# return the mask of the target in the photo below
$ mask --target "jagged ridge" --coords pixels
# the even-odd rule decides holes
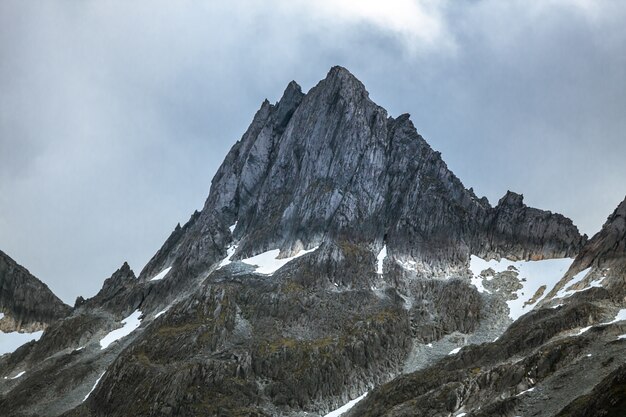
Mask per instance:
[[[153,274],[168,264],[180,262],[190,265],[214,263],[216,255],[225,257],[225,248],[231,239],[226,228],[238,221],[233,238],[240,241],[234,259],[248,257],[269,249],[280,248],[286,256],[302,247],[309,248],[327,240],[364,243],[379,251],[384,242],[391,252],[403,257],[435,264],[465,263],[470,253],[488,258],[504,256],[517,259],[537,259],[575,255],[585,241],[571,221],[563,216],[525,207],[521,196],[510,192],[493,209],[485,198],[478,199],[471,190],[467,190],[441,159],[416,131],[408,116],[388,117],[386,111],[371,101],[363,85],[343,67],[333,67],[326,78],[304,96],[296,82],[289,83],[280,101],[275,106],[265,101],[241,140],[234,145],[213,180],[210,194],[201,213],[193,217],[183,230],[178,229],[142,272],[142,276]]]

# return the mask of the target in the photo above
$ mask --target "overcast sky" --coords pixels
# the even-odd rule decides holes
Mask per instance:
[[[478,0],[456,1],[414,0],[317,0],[168,2],[148,1],[41,1],[3,0],[0,4],[0,248],[50,286],[65,301],[72,304],[76,295],[93,296],[106,278],[127,259],[137,274],[178,222],[184,223],[193,211],[202,207],[211,179],[229,148],[241,137],[264,98],[276,102],[289,81],[297,80],[306,92],[334,65],[344,65],[366,85],[371,98],[395,116],[408,111],[418,130],[464,183],[494,203],[509,189],[523,193],[527,204],[568,215],[583,233],[594,234],[626,193],[626,2],[571,0]]]

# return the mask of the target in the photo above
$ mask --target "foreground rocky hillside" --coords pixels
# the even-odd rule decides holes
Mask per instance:
[[[263,103],[240,141],[233,146],[214,178],[204,208],[178,227],[137,277],[127,263],[106,280],[100,293],[89,299],[79,298],[70,314],[49,326],[41,339],[0,358],[0,409],[12,416],[320,416],[371,390],[352,415],[449,415],[477,410],[507,417],[513,408],[502,397],[531,387],[573,357],[542,359],[563,331],[612,320],[619,308],[619,292],[610,290],[620,275],[614,266],[610,278],[578,280],[578,272],[591,264],[595,275],[609,252],[596,249],[620,240],[612,231],[588,241],[565,216],[525,206],[522,196],[509,191],[495,207],[466,188],[416,130],[407,114],[394,118],[370,100],[364,86],[344,68],[334,66],[323,80],[306,94],[292,81],[277,104]],[[616,351],[604,350],[610,364],[589,375],[599,388],[621,364]],[[578,289],[593,287],[560,301],[571,277]],[[584,392],[561,390],[562,398],[576,399]],[[611,251],[619,261],[622,253],[619,244]],[[598,332],[591,328],[580,341]],[[543,415],[555,415],[548,407]]]
[[[352,409],[348,416],[538,416],[623,417],[626,410],[626,198],[607,221],[603,228],[584,247],[561,282],[549,293],[541,307],[521,317],[496,341],[466,348],[420,371],[402,376],[376,389]],[[569,277],[578,275],[578,285],[568,286]],[[598,277],[602,285],[594,285],[594,277]]]

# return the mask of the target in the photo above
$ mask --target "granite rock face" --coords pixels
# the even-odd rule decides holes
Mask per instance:
[[[105,282],[101,291],[89,300],[79,299],[70,317],[56,322],[38,342],[23,347],[0,361],[8,376],[27,368],[24,379],[0,381],[0,407],[11,415],[78,416],[318,416],[356,397],[405,373],[425,368],[448,354],[447,346],[490,341],[510,324],[504,299],[477,290],[470,282],[469,256],[531,260],[576,256],[587,241],[568,218],[525,206],[521,195],[508,192],[495,207],[466,188],[416,130],[407,114],[393,118],[371,100],[363,85],[343,67],[333,67],[325,79],[305,94],[295,82],[290,82],[277,104],[263,103],[242,138],[232,148],[214,177],[204,208],[175,230],[137,277],[126,263]],[[523,339],[536,323],[512,325],[509,338],[488,352],[494,362],[511,352],[529,352],[549,336]],[[548,333],[609,314],[601,308],[587,303],[580,314],[571,311],[559,328],[547,318],[541,322]],[[140,326],[105,349],[99,343],[104,336],[127,325],[122,321],[134,312],[140,313]],[[263,273],[250,258],[277,249],[279,259],[291,259],[278,270]],[[462,363],[453,362],[451,385],[463,386]],[[445,391],[445,404],[462,401]],[[449,377],[436,376],[431,382],[435,385]]]
[[[44,329],[56,321],[70,314],[70,307],[66,305],[41,281],[29,273],[27,269],[21,266],[7,255],[0,251],[0,312],[3,316],[0,320],[0,331],[8,332],[19,331],[32,332]]]

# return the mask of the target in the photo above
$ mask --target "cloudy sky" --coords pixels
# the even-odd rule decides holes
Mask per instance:
[[[0,248],[45,282],[68,304],[78,295],[91,296],[125,259],[138,272],[175,227],[203,204],[214,172],[230,147],[239,139],[264,97],[276,102],[289,80],[297,80],[306,91],[325,76],[331,65],[344,65],[366,84],[372,98],[394,115],[409,112],[417,128],[467,186],[494,203],[509,189],[523,193],[528,204],[570,216],[584,233],[594,234],[626,193],[626,2],[573,0],[459,0],[322,0],[133,2],[117,1],[50,2],[3,0],[0,6]]]

